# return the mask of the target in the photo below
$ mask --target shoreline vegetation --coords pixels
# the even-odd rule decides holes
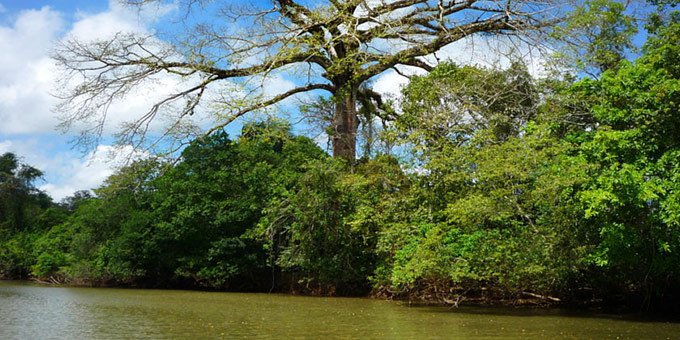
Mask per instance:
[[[455,308],[463,306],[492,307],[530,307],[549,308],[576,307],[575,305],[563,302],[560,298],[545,296],[529,292],[521,292],[517,298],[498,298],[475,296],[455,295],[455,300],[439,296],[425,295],[417,297],[400,297],[396,295],[388,295],[381,293],[371,292],[367,294],[337,296],[315,292],[294,290],[290,291],[233,291],[202,287],[177,287],[171,286],[159,287],[100,283],[78,280],[71,282],[61,282],[53,277],[46,278],[46,280],[33,277],[29,279],[16,279],[0,278],[0,282],[9,282],[38,284],[43,286],[60,287],[89,288],[151,289],[200,291],[228,293],[263,293],[268,294],[272,293],[296,296],[321,297],[350,297],[400,301],[415,306],[438,306]],[[581,307],[592,308],[602,308],[601,301],[590,301],[590,304],[582,304]]]
[[[330,295],[307,291],[235,291],[215,289],[203,287],[156,287],[146,286],[91,283],[85,282],[69,283],[46,281],[34,278],[27,280],[5,279],[0,277],[0,282],[9,282],[37,284],[52,287],[94,288],[113,289],[172,290],[223,293],[275,294],[282,295],[319,298],[327,297],[350,298],[361,298],[399,302],[411,307],[440,307],[455,310],[459,308],[480,308],[492,311],[498,308],[506,308],[509,313],[528,311],[545,311],[556,310],[577,315],[586,315],[597,316],[606,315],[639,321],[649,321],[680,322],[680,319],[673,309],[663,308],[651,310],[640,309],[634,304],[610,304],[601,299],[597,299],[577,301],[554,301],[559,298],[548,296],[542,296],[529,292],[521,292],[517,297],[489,297],[457,295],[455,300],[436,298],[430,296],[408,297],[393,295],[387,295],[373,291],[367,294],[356,295]]]
[[[97,283],[81,281],[65,283],[49,277],[48,282],[37,278],[23,279],[12,279],[0,278],[0,282],[4,282],[24,284],[35,284],[47,287],[63,287],[105,289],[175,290],[186,291],[224,293],[279,294],[292,296],[311,297],[336,297],[361,298],[399,302],[411,307],[447,307],[452,310],[461,307],[488,308],[508,308],[519,311],[526,310],[555,310],[570,311],[576,313],[601,313],[645,319],[650,316],[655,320],[661,318],[670,322],[680,321],[672,314],[667,314],[665,309],[657,310],[645,310],[622,304],[608,304],[600,298],[589,301],[563,301],[558,298],[550,296],[543,296],[529,292],[521,292],[515,297],[483,296],[476,296],[456,295],[455,300],[439,297],[428,296],[408,297],[393,295],[387,295],[374,292],[358,295],[331,295],[315,292],[294,290],[290,291],[241,291],[225,290],[203,287],[182,287],[168,286],[162,287]]]
[[[179,290],[158,290],[48,287],[27,283],[0,282],[3,309],[10,312],[0,314],[0,335],[11,338],[45,338],[55,334],[68,335],[72,338],[103,338],[138,337],[142,334],[154,338],[215,338],[265,338],[275,334],[281,338],[312,337],[371,338],[430,338],[455,336],[462,338],[604,338],[675,338],[680,328],[676,315],[653,315],[611,310],[463,305],[456,308],[363,298],[321,298],[280,294],[227,293]],[[61,317],[38,318],[34,315],[57,315]]]
[[[57,283],[266,292],[340,296],[353,295],[443,303],[453,306],[478,301],[503,301],[580,306],[613,306],[642,311],[679,311],[680,297],[680,48],[680,18],[648,27],[649,38],[635,62],[620,59],[596,77],[549,76],[536,80],[520,60],[505,68],[487,68],[441,63],[427,75],[413,77],[404,90],[395,122],[361,136],[365,156],[352,162],[329,156],[313,139],[294,134],[290,123],[270,118],[247,123],[235,139],[222,130],[191,142],[176,160],[148,157],[124,166],[92,193],[83,190],[57,204],[35,186],[42,173],[11,152],[0,156],[0,277]]]

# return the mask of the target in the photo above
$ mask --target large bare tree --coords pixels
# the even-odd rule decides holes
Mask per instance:
[[[63,127],[83,126],[82,121],[90,122],[82,131],[83,135],[101,135],[109,108],[116,99],[123,98],[145,81],[163,74],[182,78],[187,85],[157,102],[133,122],[124,126],[119,134],[122,142],[138,145],[143,142],[151,121],[174,110],[175,129],[204,102],[211,101],[220,118],[204,134],[223,128],[235,119],[248,113],[266,108],[298,94],[315,91],[327,91],[333,99],[334,107],[331,132],[333,155],[353,161],[356,156],[357,113],[359,105],[383,105],[380,96],[366,85],[372,77],[404,65],[430,70],[431,66],[423,58],[454,42],[477,34],[523,36],[553,25],[561,12],[555,0],[327,0],[323,1],[287,0],[265,1],[261,4],[235,5],[233,1],[183,0],[186,17],[201,11],[207,12],[193,18],[200,18],[208,14],[217,15],[201,24],[195,19],[188,19],[183,22],[192,26],[172,39],[121,33],[106,41],[85,42],[72,39],[64,42],[54,56],[65,72],[61,105],[56,109],[62,113]],[[274,94],[255,90],[254,84],[282,72],[294,72],[296,87]],[[164,4],[162,0],[126,1],[131,7]],[[242,90],[235,91],[225,84],[238,84]],[[174,133],[170,128],[165,134]]]

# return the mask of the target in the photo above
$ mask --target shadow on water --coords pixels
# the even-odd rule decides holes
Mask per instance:
[[[606,319],[617,321],[629,321],[645,323],[645,322],[654,323],[660,322],[680,324],[680,315],[655,313],[656,314],[642,313],[636,313],[628,311],[622,311],[601,309],[569,307],[516,306],[466,305],[455,307],[424,305],[410,304],[406,302],[400,302],[401,305],[409,308],[423,310],[434,313],[454,313],[473,314],[483,316],[498,316],[527,317],[548,317],[581,318]]]
[[[289,338],[496,338],[617,338],[676,338],[680,331],[678,323],[640,322],[629,316],[578,312],[558,309],[479,307],[464,306],[457,309],[428,306],[410,306],[406,303],[362,298],[339,298],[307,297],[273,294],[201,292],[196,291],[46,287],[32,284],[0,282],[0,338],[18,339],[31,338],[204,338],[208,337]]]

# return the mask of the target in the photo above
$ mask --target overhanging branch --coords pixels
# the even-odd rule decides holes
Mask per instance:
[[[275,96],[274,97],[243,108],[234,113],[227,119],[223,122],[209,129],[204,135],[207,136],[225,127],[238,118],[250,112],[265,108],[280,102],[294,95],[315,90],[325,90],[332,93],[336,90],[332,85],[326,84],[309,84],[302,87],[298,87]]]

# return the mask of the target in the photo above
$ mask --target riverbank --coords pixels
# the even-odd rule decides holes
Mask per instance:
[[[628,316],[599,313],[587,313],[555,308],[460,307],[416,306],[403,302],[358,298],[316,298],[278,294],[253,294],[210,292],[178,290],[98,288],[90,289],[51,285],[46,287],[32,283],[0,282],[0,339],[49,338],[55,335],[67,338],[344,338],[379,339],[448,338],[617,338],[673,338],[680,334],[680,324],[659,320],[643,320]]]
[[[409,295],[388,293],[384,290],[374,290],[367,294],[342,295],[324,294],[318,291],[290,290],[275,290],[271,291],[255,290],[245,290],[233,291],[193,286],[157,286],[107,283],[82,280],[76,280],[69,282],[48,281],[38,279],[20,280],[4,279],[0,278],[0,282],[11,284],[35,284],[48,287],[73,288],[95,288],[157,290],[176,290],[192,292],[239,293],[261,293],[291,296],[322,298],[365,298],[378,301],[392,301],[415,307],[439,307],[452,309],[463,308],[487,308],[491,309],[500,308],[549,310],[556,308],[575,312],[594,313],[607,313],[617,315],[631,315],[667,318],[667,315],[677,315],[677,305],[665,305],[652,309],[640,304],[639,300],[632,303],[609,303],[602,299],[580,300],[564,300],[551,296],[545,296],[530,292],[522,292],[510,297],[506,294],[502,294],[498,292],[492,293],[487,289],[485,295],[468,291],[463,294],[451,295],[413,294]]]

